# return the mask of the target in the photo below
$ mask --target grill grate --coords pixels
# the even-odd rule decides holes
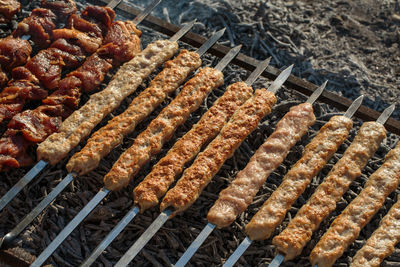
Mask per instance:
[[[278,92],[278,102],[273,111],[246,140],[231,159],[226,162],[224,166],[196,203],[182,215],[170,220],[138,255],[133,263],[137,265],[170,265],[176,261],[194,239],[207,222],[205,216],[220,192],[240,169],[244,167],[255,150],[272,131],[277,122],[291,106],[302,102],[306,98],[299,93],[310,95],[317,86],[295,77],[291,76],[285,89]],[[132,190],[174,143],[180,137],[189,129],[222,93],[225,87],[240,78],[244,80],[246,76],[246,70],[253,70],[257,64],[257,60],[241,55],[233,62],[239,66],[231,65],[224,73],[226,77],[224,86],[212,93],[204,103],[177,132],[161,153],[142,169],[134,183],[121,191],[111,193],[99,207],[82,223],[53,255],[49,263],[60,266],[77,266],[86,258],[132,206]],[[100,167],[86,176],[80,177],[26,230],[21,235],[14,245],[33,255],[38,255],[93,196],[102,186],[102,177],[106,174],[123,150],[130,146],[136,135],[141,132],[169,101],[165,101],[152,115],[138,126],[136,131],[119,147],[103,160]],[[332,93],[325,92],[315,107],[317,122],[309,133],[291,152],[285,161],[271,176],[247,211],[230,228],[216,231],[208,238],[203,246],[193,258],[192,262],[200,266],[208,264],[221,264],[222,260],[226,260],[244,237],[244,226],[279,184],[281,179],[290,167],[300,156],[305,144],[314,136],[316,132],[331,116],[348,107],[351,101]],[[66,174],[65,165],[68,159],[46,170],[30,185],[0,215],[0,233],[5,234],[10,230],[46,195],[51,191]],[[396,134],[400,134],[400,122],[391,118],[386,125],[390,133],[375,156],[364,170],[362,177],[355,182],[339,204],[337,209],[314,235],[313,239],[300,257],[286,266],[309,266],[307,256],[319,238],[324,233],[331,222],[360,191],[368,176],[381,165],[383,157],[399,138]],[[159,214],[158,208],[153,208],[138,216],[132,222],[96,262],[103,266],[110,266],[116,262]],[[385,205],[361,233],[359,238],[337,262],[337,266],[346,266],[351,258],[376,227],[381,219],[396,199],[395,194],[391,194]],[[254,242],[239,263],[253,266],[269,263],[274,255],[270,239],[263,242]],[[161,37],[160,33],[172,36],[179,28],[154,17],[149,17],[144,24],[142,42],[144,46]],[[350,143],[346,141],[328,164],[296,203],[282,225],[276,232],[280,232],[299,208],[303,204]],[[15,170],[5,174],[5,179],[0,180],[0,193],[1,197],[27,170]],[[203,66],[212,65],[216,57],[222,57],[230,48],[218,44],[203,60]],[[207,38],[192,33],[185,36],[181,47],[199,47]],[[380,114],[363,106],[356,115],[359,119],[375,120]],[[119,14],[129,19],[140,12],[127,4],[120,4]],[[279,70],[270,66],[264,74],[265,78],[274,79]],[[396,252],[386,260],[386,264],[395,264],[400,262],[400,254]],[[114,115],[121,113],[133,99],[144,87],[121,105]],[[264,78],[255,83],[254,88],[266,87],[270,80]],[[352,140],[360,125],[358,120],[348,140]],[[2,251],[2,255],[16,256],[15,251]],[[112,116],[108,116],[97,129],[105,123]],[[78,146],[71,154],[80,149]],[[2,256],[1,260],[8,260]]]

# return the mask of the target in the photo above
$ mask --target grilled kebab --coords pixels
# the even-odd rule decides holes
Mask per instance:
[[[400,182],[400,141],[395,148],[388,153],[382,166],[370,176],[364,188],[358,195],[332,223],[330,227],[317,244],[312,251],[309,259],[314,267],[315,263],[319,267],[332,266],[334,263],[355,240],[358,236],[362,228],[367,224],[383,205],[388,195],[394,191],[398,186]]]

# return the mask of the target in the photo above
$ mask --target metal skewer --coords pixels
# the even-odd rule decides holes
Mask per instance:
[[[22,221],[9,233],[0,239],[0,248],[8,246],[12,240],[22,232],[47,206],[72,182],[73,178],[76,174],[70,173],[54,188],[52,192],[43,199]],[[41,160],[16,184],[0,199],[0,211],[40,172],[46,167],[48,163]],[[143,14],[147,15],[152,11],[148,8],[137,16],[141,16],[141,20],[136,20],[136,25],[142,21],[146,16],[141,15]],[[114,0],[108,5],[116,6],[122,1],[120,0]],[[154,0],[150,6],[155,7],[162,0]]]
[[[96,248],[92,253],[81,266],[90,266],[104,250],[119,234],[130,222],[137,214],[139,212],[139,208],[137,206],[133,206],[129,212],[125,216],[118,224],[106,237]],[[225,28],[212,35],[197,51],[200,57],[211,48],[223,35],[225,31]]]
[[[0,212],[18,193],[38,175],[48,164],[48,163],[42,160],[40,160],[37,164],[16,183],[0,200]],[[106,6],[113,9],[119,5],[123,0],[113,0]],[[163,0],[154,0],[151,4],[153,7]],[[30,39],[31,35],[25,35],[21,37],[21,39],[26,40]],[[146,12],[147,16],[150,13],[146,8]],[[134,24],[138,24],[142,21],[140,21]],[[141,14],[137,15],[140,16]]]
[[[117,263],[116,266],[126,266],[138,253],[164,224],[168,219],[168,217],[172,214],[172,210],[166,209],[168,210],[163,211],[147,229],[131,247]],[[242,44],[231,49],[221,60],[214,69],[221,71],[234,59],[241,49]]]
[[[50,244],[39,256],[31,266],[39,266],[44,263],[47,259],[58,247],[73,230],[80,224],[99,203],[107,196],[110,191],[107,188],[103,187],[92,199],[74,218],[60,233]],[[177,40],[184,36],[193,26],[195,24],[195,20],[189,23],[188,23],[183,27],[175,34],[169,40]]]
[[[177,267],[185,266],[189,261],[202,244],[211,233],[216,226],[212,223],[208,223],[203,229],[200,233],[181,257],[175,265]],[[311,104],[315,102],[321,94],[326,86],[327,81],[314,92],[307,100],[306,102]],[[239,247],[240,249],[238,256],[237,260],[232,259],[233,264],[235,263],[240,256],[247,248],[251,244],[251,240],[247,237],[246,238]],[[276,81],[280,81],[281,86],[285,80],[286,80],[290,73],[285,70],[277,77]],[[272,86],[273,90],[277,90],[280,86],[275,86],[275,81],[268,89],[269,91]],[[291,67],[287,68],[291,70]],[[230,265],[225,265],[228,266]]]

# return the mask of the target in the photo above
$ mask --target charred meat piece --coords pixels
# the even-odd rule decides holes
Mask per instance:
[[[75,13],[77,10],[76,3],[72,0],[42,0],[41,3],[41,7],[44,8],[50,9],[53,13],[55,13],[58,19],[59,20],[63,20],[68,17]]]
[[[21,5],[19,1],[13,0],[0,0],[0,23],[8,23],[16,13],[18,13],[21,7]]]
[[[0,64],[3,69],[8,72],[14,68],[25,64],[30,57],[32,51],[32,47],[28,41],[18,38],[14,38],[10,36],[0,40]]]
[[[75,71],[71,72],[68,76],[74,76],[80,79],[82,83],[82,90],[87,91],[91,91],[99,85],[104,79],[105,75],[112,67],[112,59],[104,59],[100,57],[97,53],[95,53],[87,59],[83,65]]]
[[[48,47],[51,42],[50,38],[51,38],[52,31],[56,28],[55,22],[57,18],[55,14],[51,10],[42,8],[38,8],[33,10],[30,16],[26,18],[18,24],[17,29],[13,33],[13,37],[20,37],[24,35],[30,35],[33,42],[38,46],[42,48]]]

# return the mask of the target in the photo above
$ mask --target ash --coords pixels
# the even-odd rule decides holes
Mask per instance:
[[[242,53],[260,59],[273,56],[272,65],[281,68],[295,63],[294,74],[319,85],[325,80],[329,79],[328,88],[353,100],[362,93],[368,97],[363,103],[379,111],[398,100],[400,79],[400,52],[398,46],[400,35],[399,3],[395,1],[289,1],[273,1],[266,3],[255,1],[211,1],[207,0],[181,1],[164,0],[153,14],[172,23],[179,24],[197,18],[198,22],[192,31],[208,36],[225,26],[228,30],[220,43],[231,46],[243,43]],[[278,93],[278,103],[271,112],[224,165],[191,208],[166,223],[134,260],[131,266],[172,266],[207,223],[206,215],[221,191],[247,163],[256,150],[273,131],[276,124],[289,108],[304,101],[306,97],[284,86]],[[246,78],[249,73],[234,65],[230,65],[224,70],[225,84],[211,93],[205,102],[177,131],[161,152],[146,165],[127,188],[110,194],[64,242],[47,262],[55,266],[78,266],[133,206],[132,190],[150,171],[153,165],[166,154],[169,148],[195,124],[201,116],[224,91],[227,85]],[[19,251],[22,247],[24,258],[39,255],[51,241],[97,192],[103,186],[102,179],[122,152],[132,144],[135,138],[179,92],[172,95],[144,121],[137,126],[135,132],[126,139],[122,145],[112,151],[95,171],[76,179],[34,223],[27,228],[16,241],[14,250]],[[279,185],[284,175],[300,157],[305,145],[314,137],[320,127],[340,111],[318,101],[314,106],[317,121],[306,136],[293,148],[284,162],[268,179],[250,207],[228,228],[214,231],[191,260],[191,266],[220,266],[229,257],[245,236],[244,227],[263,203]],[[50,192],[67,173],[65,169],[68,158],[57,165],[47,169],[25,189],[18,196],[0,215],[0,236],[6,234]],[[364,170],[361,177],[355,181],[339,203],[335,212],[323,222],[300,257],[282,266],[310,266],[307,256],[334,219],[361,190],[369,176],[382,164],[384,156],[399,140],[398,136],[388,133],[388,137]],[[159,214],[157,206],[136,217],[97,260],[95,266],[113,266]],[[273,236],[281,232],[342,155],[353,139],[362,122],[355,119],[354,128],[349,137],[330,161],[297,201]],[[396,200],[399,189],[387,199],[384,206],[362,231],[359,237],[334,266],[347,266],[356,252],[377,227],[381,219]],[[237,266],[266,266],[275,255],[270,239],[260,242],[254,242],[239,261]],[[29,170],[22,169],[1,174],[0,197]],[[155,75],[150,78],[111,115],[106,118],[95,130],[106,124],[109,119],[125,110],[133,98],[141,92]],[[154,40],[167,37],[143,26],[138,26],[143,32],[142,43],[144,47]],[[384,266],[400,266],[400,245],[395,253],[384,261]],[[203,58],[203,66],[215,66],[219,60],[206,54]],[[257,88],[266,87],[271,81],[260,77],[253,87]],[[151,0],[133,2],[143,9]],[[84,140],[70,155],[79,150],[86,144]],[[194,49],[182,43],[181,48]],[[394,115],[398,120],[400,115],[397,110]],[[81,104],[87,100],[86,95]]]

